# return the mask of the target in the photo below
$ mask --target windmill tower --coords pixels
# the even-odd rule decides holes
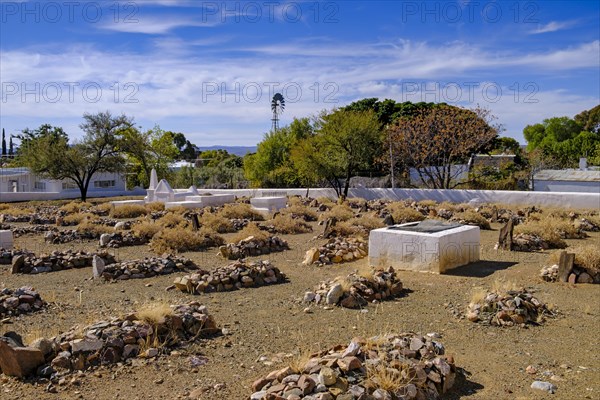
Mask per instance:
[[[284,111],[285,107],[285,102],[284,98],[281,93],[276,93],[273,97],[271,104],[271,109],[273,113],[272,124],[272,131],[277,131],[279,128],[279,115]]]

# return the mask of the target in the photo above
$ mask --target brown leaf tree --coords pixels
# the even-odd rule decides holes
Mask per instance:
[[[491,124],[495,118],[487,109],[477,108],[472,110],[446,105],[440,105],[427,109],[423,109],[413,116],[399,118],[393,125],[388,128],[386,148],[391,148],[390,157],[397,160],[402,160],[407,167],[415,168],[421,180],[426,187],[437,189],[449,189],[454,188],[462,183],[457,178],[463,172],[460,168],[456,168],[456,164],[466,164],[473,154],[483,151],[490,146],[501,130],[501,126]]]

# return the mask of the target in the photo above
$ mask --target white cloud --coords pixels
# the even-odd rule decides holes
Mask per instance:
[[[578,21],[573,20],[571,21],[565,21],[561,22],[557,21],[552,21],[547,24],[538,26],[537,28],[529,32],[531,34],[539,34],[553,32],[570,28],[574,26]]]

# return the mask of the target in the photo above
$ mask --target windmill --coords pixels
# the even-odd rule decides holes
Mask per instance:
[[[273,113],[272,124],[272,131],[277,131],[279,128],[279,115],[284,111],[285,107],[285,102],[284,98],[281,93],[276,93],[273,97],[271,104],[271,109]]]

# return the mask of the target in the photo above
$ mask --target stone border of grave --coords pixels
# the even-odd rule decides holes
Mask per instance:
[[[276,399],[346,400],[359,399],[372,399],[389,400],[438,399],[454,385],[457,372],[452,356],[446,356],[443,344],[435,340],[439,335],[434,333],[426,336],[412,333],[404,333],[397,335],[388,335],[369,338],[354,338],[348,346],[337,346],[322,352],[312,354],[309,359],[296,365],[273,371],[267,375],[256,380],[252,385],[253,394],[249,395],[251,400]],[[379,377],[388,377],[397,381],[397,388],[385,390]]]
[[[302,265],[310,265],[315,264],[319,266],[349,262],[364,258],[368,255],[368,243],[361,238],[355,237],[348,238],[340,237],[329,239],[327,243],[321,246],[312,248],[307,251]]]
[[[113,281],[150,278],[155,276],[172,274],[178,272],[193,270],[197,269],[196,264],[191,260],[186,258],[170,255],[163,255],[163,257],[147,257],[142,259],[108,263],[102,257],[94,256],[92,262],[92,274],[95,279],[101,277],[108,281]]]
[[[337,278],[333,280],[323,282],[317,287],[315,291],[305,293],[303,300],[306,303],[313,303],[325,305],[338,305],[345,308],[357,309],[364,307],[370,302],[378,302],[399,296],[403,291],[403,286],[401,281],[397,279],[395,271],[392,266],[387,269],[373,269],[365,276],[355,272],[342,279]]]
[[[256,256],[273,253],[274,252],[281,252],[289,249],[288,242],[276,236],[271,236],[264,240],[255,238],[254,236],[250,236],[236,243],[230,243],[219,247],[219,253],[223,258],[231,260],[242,259],[248,257]]]
[[[248,262],[244,260],[240,260],[226,266],[210,271],[206,271],[202,270],[183,277],[179,277],[174,280],[174,287],[183,292],[194,294],[229,291],[245,288],[265,286],[279,283],[283,283],[287,281],[286,275],[268,261]]]
[[[58,382],[59,378],[76,370],[80,371],[100,365],[110,365],[137,357],[151,358],[168,353],[183,343],[192,342],[199,338],[217,334],[221,332],[206,307],[197,302],[186,304],[170,306],[170,310],[161,320],[150,322],[134,313],[122,318],[116,318],[106,321],[99,321],[82,329],[76,325],[68,331],[52,338],[42,338],[35,341],[28,346],[24,346],[21,337],[13,332],[0,338],[0,371],[6,375],[22,378],[33,375],[50,379],[51,385]]]
[[[4,318],[26,314],[42,310],[47,304],[33,287],[24,286],[20,288],[14,289],[5,288],[0,291],[0,320],[4,321]]]
[[[467,308],[465,317],[472,322],[477,322],[485,325],[502,326],[519,326],[524,327],[529,324],[538,325],[544,322],[547,317],[555,317],[556,313],[548,308],[546,304],[537,299],[531,292],[525,289],[519,290],[510,290],[503,293],[490,292],[486,293],[480,301],[470,303]]]
[[[89,253],[82,251],[76,251],[68,250],[64,252],[54,251],[48,255],[37,256],[33,253],[25,251],[19,254],[15,254],[12,260],[11,274],[34,274],[61,271],[63,270],[93,267],[93,258],[101,259],[106,264],[111,264],[116,262],[114,256],[107,252],[95,253]]]
[[[575,254],[562,251],[559,258],[559,263],[551,266],[546,266],[541,269],[540,275],[545,281],[554,282],[567,282],[572,284],[579,283],[591,283],[600,284],[600,270],[594,271],[584,267],[584,266],[575,264]]]

